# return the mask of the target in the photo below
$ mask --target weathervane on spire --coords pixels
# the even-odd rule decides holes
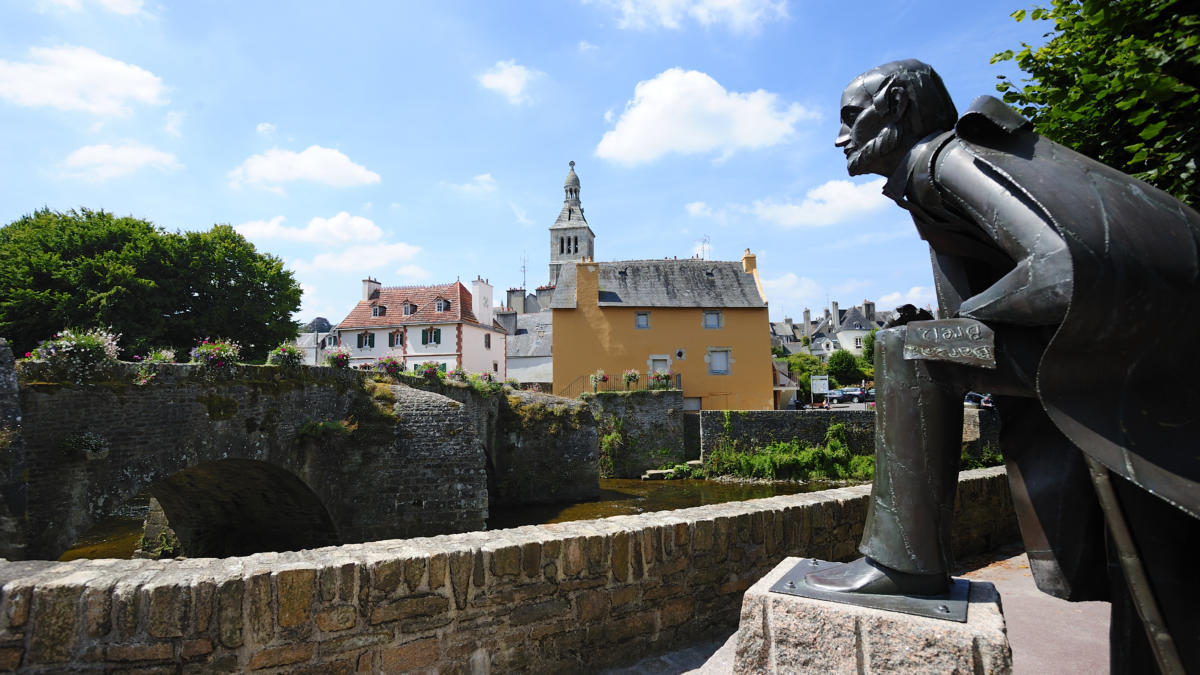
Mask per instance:
[[[569,167],[573,170],[574,165],[575,167],[575,163],[572,159],[572,161],[569,161]]]

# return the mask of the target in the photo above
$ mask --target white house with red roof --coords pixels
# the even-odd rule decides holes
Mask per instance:
[[[336,343],[350,351],[352,366],[375,363],[378,358],[393,356],[403,361],[407,370],[414,370],[420,363],[437,362],[448,371],[460,367],[469,373],[487,372],[500,379],[505,379],[506,331],[496,322],[492,286],[481,277],[473,281],[471,291],[458,281],[443,285],[384,287],[378,280],[363,279],[363,297],[345,318],[332,330]]]

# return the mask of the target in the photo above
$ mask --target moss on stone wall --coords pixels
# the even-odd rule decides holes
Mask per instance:
[[[210,393],[196,397],[197,402],[204,406],[210,418],[216,420],[224,420],[233,418],[238,413],[238,404],[235,399],[214,393]]]

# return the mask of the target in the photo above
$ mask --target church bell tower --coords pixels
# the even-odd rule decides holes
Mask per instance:
[[[575,161],[571,161],[569,170],[564,185],[565,198],[563,208],[555,222],[549,229],[550,241],[549,286],[557,285],[560,268],[564,262],[578,261],[587,258],[594,258],[594,234],[587,223],[580,200],[580,181],[574,170]]]

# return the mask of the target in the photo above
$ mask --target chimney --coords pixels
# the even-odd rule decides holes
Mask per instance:
[[[525,300],[525,288],[517,288],[515,289],[508,289],[506,299],[506,305],[514,310],[518,313],[526,313]]]
[[[362,300],[370,300],[373,296],[377,295],[381,287],[381,283],[369,277],[362,281],[363,296]]]
[[[517,312],[506,310],[496,312],[496,320],[505,330],[510,335],[516,334],[517,316]]]
[[[745,273],[751,273],[755,271],[757,267],[756,260],[756,255],[751,253],[749,248],[746,248],[741,260]]]
[[[870,322],[875,322],[875,303],[868,300],[864,300],[863,305],[863,312],[866,319]]]
[[[803,312],[803,332],[804,337],[811,337],[811,314],[809,308],[806,307]]]
[[[831,310],[832,326],[835,331],[840,328],[841,321],[838,304],[835,300],[830,302]]]
[[[472,310],[480,324],[488,327],[492,326],[494,317],[493,294],[493,289],[487,280],[477,276],[477,279],[472,282]]]
[[[598,264],[590,262],[578,262],[576,266],[576,308],[589,307],[598,305],[599,284],[598,279]]]

